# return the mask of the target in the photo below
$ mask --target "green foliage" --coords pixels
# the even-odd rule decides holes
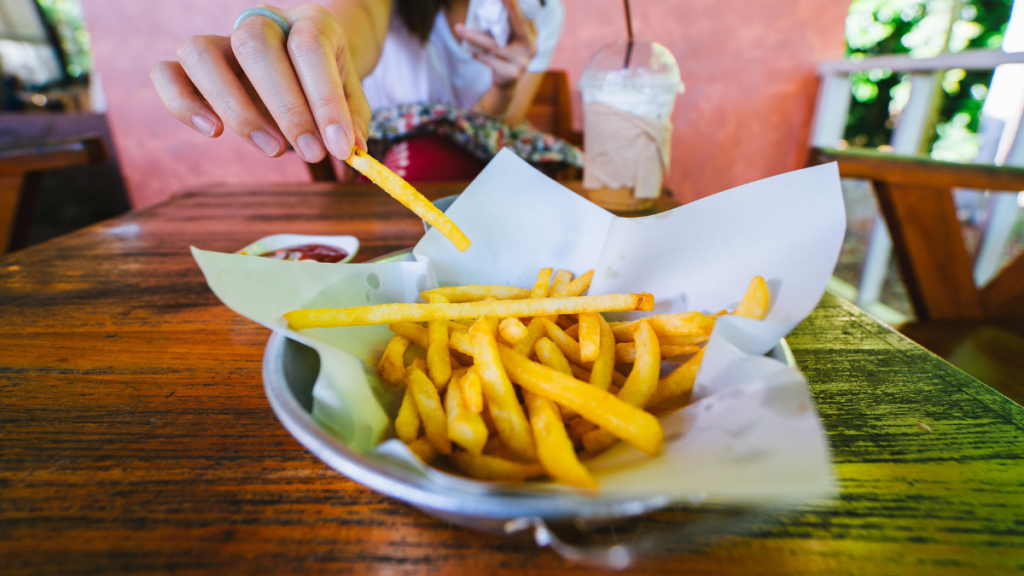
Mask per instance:
[[[48,23],[53,26],[56,31],[66,62],[66,71],[69,77],[74,78],[84,77],[92,69],[92,61],[90,51],[90,39],[83,22],[80,0],[37,0]]]
[[[999,50],[1014,0],[853,0],[846,23],[847,57],[853,61],[880,54],[908,54],[915,57],[929,57],[939,54],[946,47],[953,52],[978,48]],[[877,69],[851,75],[852,102],[844,139],[852,145],[876,147],[890,142],[893,127],[909,96],[910,88],[909,78],[886,70]],[[977,151],[977,132],[981,109],[992,73],[951,70],[944,74],[941,85],[945,93],[931,150],[934,157],[947,160],[969,161]]]

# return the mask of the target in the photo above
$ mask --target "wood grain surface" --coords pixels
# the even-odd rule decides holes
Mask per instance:
[[[268,331],[230,312],[211,294],[188,251],[188,245],[228,252],[272,233],[353,234],[362,240],[357,262],[413,245],[424,234],[420,221],[373,187],[313,185],[189,194],[0,259],[0,574],[434,574],[588,574],[523,536],[502,537],[460,529],[350,482],[308,453],[276,421],[263,394],[260,366]],[[636,574],[1006,574],[1024,572],[1024,409],[837,298],[827,295],[811,317],[788,337],[800,368],[808,377],[831,443],[841,492],[832,500],[813,503],[753,536],[729,539],[696,552],[662,556],[637,566]],[[682,517],[669,510],[644,521],[647,529],[670,526]],[[452,192],[451,184],[423,188],[433,198]]]

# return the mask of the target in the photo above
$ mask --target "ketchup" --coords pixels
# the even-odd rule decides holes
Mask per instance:
[[[288,247],[260,254],[260,256],[275,259],[294,261],[303,260],[311,260],[326,263],[336,263],[346,258],[348,254],[345,250],[335,247],[318,244],[306,244]]]

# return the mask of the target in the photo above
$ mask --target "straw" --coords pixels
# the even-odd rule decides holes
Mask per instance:
[[[628,42],[624,65],[624,68],[628,69],[630,64],[631,54],[633,47],[633,42],[634,38],[629,1],[630,0],[624,0],[625,15],[628,35]]]

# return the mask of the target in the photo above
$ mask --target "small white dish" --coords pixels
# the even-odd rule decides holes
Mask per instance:
[[[337,263],[349,263],[359,250],[359,240],[353,236],[324,236],[289,234],[277,234],[262,238],[235,253],[242,255],[259,256],[268,252],[272,252],[280,249],[303,245],[318,244],[341,249],[349,255]]]

